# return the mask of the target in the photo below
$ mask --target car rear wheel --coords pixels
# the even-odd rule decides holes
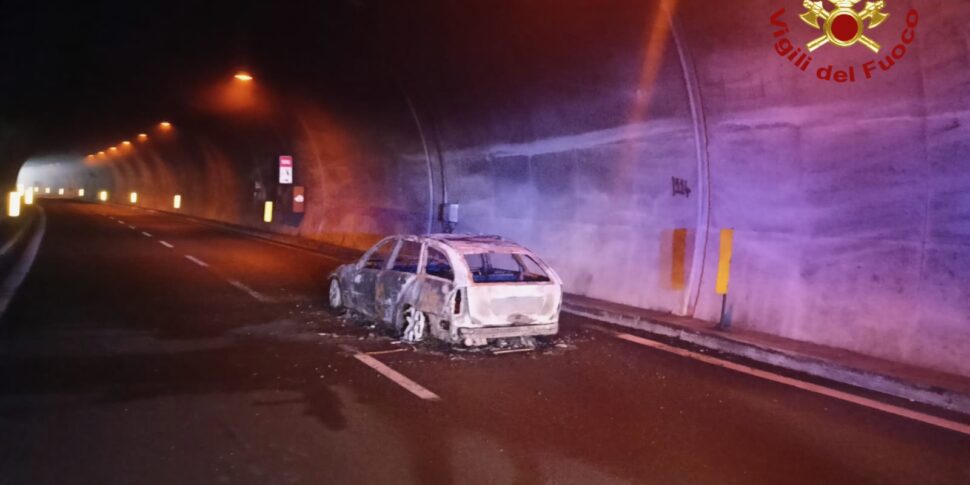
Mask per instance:
[[[424,313],[411,306],[406,306],[403,313],[404,327],[402,336],[402,340],[413,343],[420,342],[426,339],[428,328],[428,318]]]
[[[344,304],[340,287],[337,279],[331,279],[329,289],[329,304],[331,309],[336,311],[344,309]]]

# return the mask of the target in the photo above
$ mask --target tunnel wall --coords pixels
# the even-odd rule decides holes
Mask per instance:
[[[970,376],[970,370],[970,258],[970,170],[967,165],[967,85],[970,80],[970,5],[932,1],[888,2],[889,19],[870,34],[891,49],[903,30],[910,7],[920,11],[915,43],[892,70],[864,82],[837,84],[816,79],[817,67],[858,65],[876,57],[861,47],[818,50],[811,70],[801,71],[776,53],[771,17],[782,8],[792,41],[801,45],[819,34],[798,21],[799,2],[748,0],[713,10],[707,2],[663,2],[509,2],[496,9],[492,2],[431,2],[382,8],[376,35],[389,75],[352,102],[316,93],[277,95],[270,104],[283,108],[253,118],[210,111],[195,119],[175,120],[175,129],[122,156],[57,172],[83,178],[91,191],[108,186],[119,203],[127,191],[138,190],[146,207],[168,208],[173,193],[183,193],[186,213],[362,249],[385,233],[439,231],[438,204],[460,203],[459,231],[503,234],[537,251],[563,274],[567,292],[716,321],[721,298],[714,291],[720,229],[736,229],[727,315],[735,326]],[[274,184],[276,156],[294,155],[297,183],[308,187],[306,214],[287,214],[284,202],[273,225],[260,222],[265,197],[287,200],[288,193]]]

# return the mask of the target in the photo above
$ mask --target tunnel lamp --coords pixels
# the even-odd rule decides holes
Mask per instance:
[[[110,146],[108,150],[113,153],[118,151],[118,148],[114,146]]]
[[[103,157],[106,154],[105,151],[100,151],[99,150],[98,155]]]
[[[176,194],[173,199],[173,205],[174,209],[180,209],[181,207],[182,200],[181,195]]]
[[[136,204],[138,199],[138,195],[137,192],[131,192],[129,197],[130,203],[135,204]]]
[[[272,222],[273,216],[273,201],[266,201],[264,205],[264,213],[263,218],[264,222],[268,223]]]
[[[237,80],[244,82],[249,82],[253,80],[253,76],[248,73],[244,71],[239,71],[241,72],[236,73],[234,77]]]
[[[63,188],[59,188],[58,191],[58,195],[63,196],[65,192],[65,189]]]
[[[108,192],[104,190],[102,190],[101,192],[100,190],[98,197],[100,201],[104,202],[108,200]]]
[[[80,197],[84,197],[85,193],[85,189],[81,188],[82,189],[78,189],[78,196]]]
[[[133,144],[129,141],[126,140],[121,143],[124,147],[129,147]]]
[[[38,191],[39,193],[39,188],[38,186],[34,186],[33,188],[33,192],[37,193]]]
[[[142,134],[138,134],[137,137],[138,141],[143,142],[147,141],[148,137],[148,135],[144,133],[140,133]]]
[[[44,192],[46,193],[44,194],[49,194],[51,193],[51,189],[50,187],[46,187]]]
[[[167,122],[168,121],[164,121],[159,124],[160,129],[164,130],[168,130],[172,127],[171,123]]]
[[[8,195],[8,217],[19,217],[21,212],[20,197],[20,193],[16,192],[10,192]]]
[[[33,204],[34,196],[34,191],[32,190],[28,190],[23,194],[24,198],[24,204],[27,205],[31,205]]]

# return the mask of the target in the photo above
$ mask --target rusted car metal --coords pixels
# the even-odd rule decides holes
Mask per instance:
[[[329,304],[335,310],[348,309],[388,325],[405,341],[418,342],[430,336],[452,344],[471,346],[483,346],[494,340],[554,335],[558,333],[563,284],[556,272],[526,248],[496,236],[444,235],[386,237],[370,249],[355,263],[341,266],[330,275]]]

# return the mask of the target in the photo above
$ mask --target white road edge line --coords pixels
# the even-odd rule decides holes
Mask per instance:
[[[0,316],[3,316],[17,291],[27,276],[35,260],[46,231],[47,223],[46,214],[42,207],[38,207],[39,213],[39,219],[37,227],[22,255],[0,285]]]
[[[229,279],[231,280],[227,280],[229,284],[245,292],[258,301],[264,303],[273,303],[274,300],[250,288],[244,284],[236,280]]]
[[[18,243],[22,238],[31,224],[23,224],[22,226],[15,235],[15,236],[5,243],[0,249],[0,256],[4,256],[12,249],[14,245]]]
[[[587,324],[587,328],[608,333],[619,339],[689,358],[789,386],[884,412],[957,432],[966,435],[970,435],[970,425],[938,417],[837,390],[769,372],[710,356],[675,347],[634,335],[615,331]]]
[[[194,263],[202,267],[208,267],[208,264],[203,261],[196,258],[190,255],[185,255],[185,258]]]
[[[346,350],[353,352],[353,356],[358,360],[407,390],[413,394],[424,400],[433,401],[441,401],[440,397],[434,393],[373,357],[363,353],[351,347],[345,347]]]
[[[164,246],[170,249],[174,248],[175,247],[171,244],[163,240],[160,240],[159,243]]]
[[[153,237],[152,234],[148,233],[149,232],[142,231],[141,234],[145,236],[150,238]]]

